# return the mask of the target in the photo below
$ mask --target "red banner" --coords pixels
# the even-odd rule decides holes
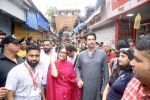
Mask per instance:
[[[130,0],[112,0],[112,10],[113,10],[119,7],[129,1]]]

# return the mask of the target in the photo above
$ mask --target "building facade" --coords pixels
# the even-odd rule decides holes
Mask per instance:
[[[96,10],[86,21],[87,25],[90,30],[95,32],[98,38],[98,42],[103,42],[107,41],[114,45],[117,44],[118,40],[123,39],[127,39],[131,38],[134,40],[135,40],[142,34],[148,33],[150,29],[150,13],[148,13],[148,11],[150,8],[150,1],[148,0],[105,0],[104,4],[97,9]],[[140,27],[137,29],[134,28],[135,20],[137,14],[140,14],[141,18],[140,23]]]
[[[26,38],[33,37],[34,40],[40,39],[44,39],[47,38],[50,32],[50,25],[48,21],[44,16],[36,7],[33,3],[32,0],[1,0],[0,7],[0,30],[4,32],[8,35],[9,34],[13,35],[18,38],[22,38],[22,37]]]
[[[56,28],[57,32],[61,32],[59,31],[61,30],[65,27],[67,27],[70,32],[74,30],[73,29],[74,24],[78,17],[80,12],[80,10],[58,10],[56,16],[55,15]]]

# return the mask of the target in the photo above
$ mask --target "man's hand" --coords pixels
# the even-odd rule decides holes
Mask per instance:
[[[0,99],[2,99],[7,95],[8,91],[5,87],[0,87]]]
[[[79,80],[77,84],[79,88],[82,88],[83,86],[83,81],[81,80]]]

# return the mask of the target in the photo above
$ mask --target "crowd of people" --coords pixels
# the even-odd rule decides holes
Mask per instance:
[[[59,48],[55,47],[53,41],[49,40],[43,40],[42,44],[36,43],[28,39],[23,38],[21,39],[17,39],[11,35],[7,35],[0,30],[0,91],[0,100],[150,100],[150,82],[148,81],[150,78],[150,33],[142,37],[139,37],[135,43],[132,39],[124,40],[119,40],[117,45],[115,49],[111,49],[111,45],[107,42],[101,42],[100,44],[96,41],[96,37],[95,33],[91,32],[86,36],[86,42],[82,43],[80,49],[77,49],[75,45],[69,44],[64,46],[58,45]]]

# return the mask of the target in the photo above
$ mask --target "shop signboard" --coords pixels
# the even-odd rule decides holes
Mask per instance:
[[[112,10],[114,10],[121,6],[122,5],[129,1],[130,0],[112,0]]]
[[[106,6],[107,14],[107,18],[111,18],[123,13],[135,8],[136,7],[141,5],[147,2],[149,2],[149,0],[106,0]]]

